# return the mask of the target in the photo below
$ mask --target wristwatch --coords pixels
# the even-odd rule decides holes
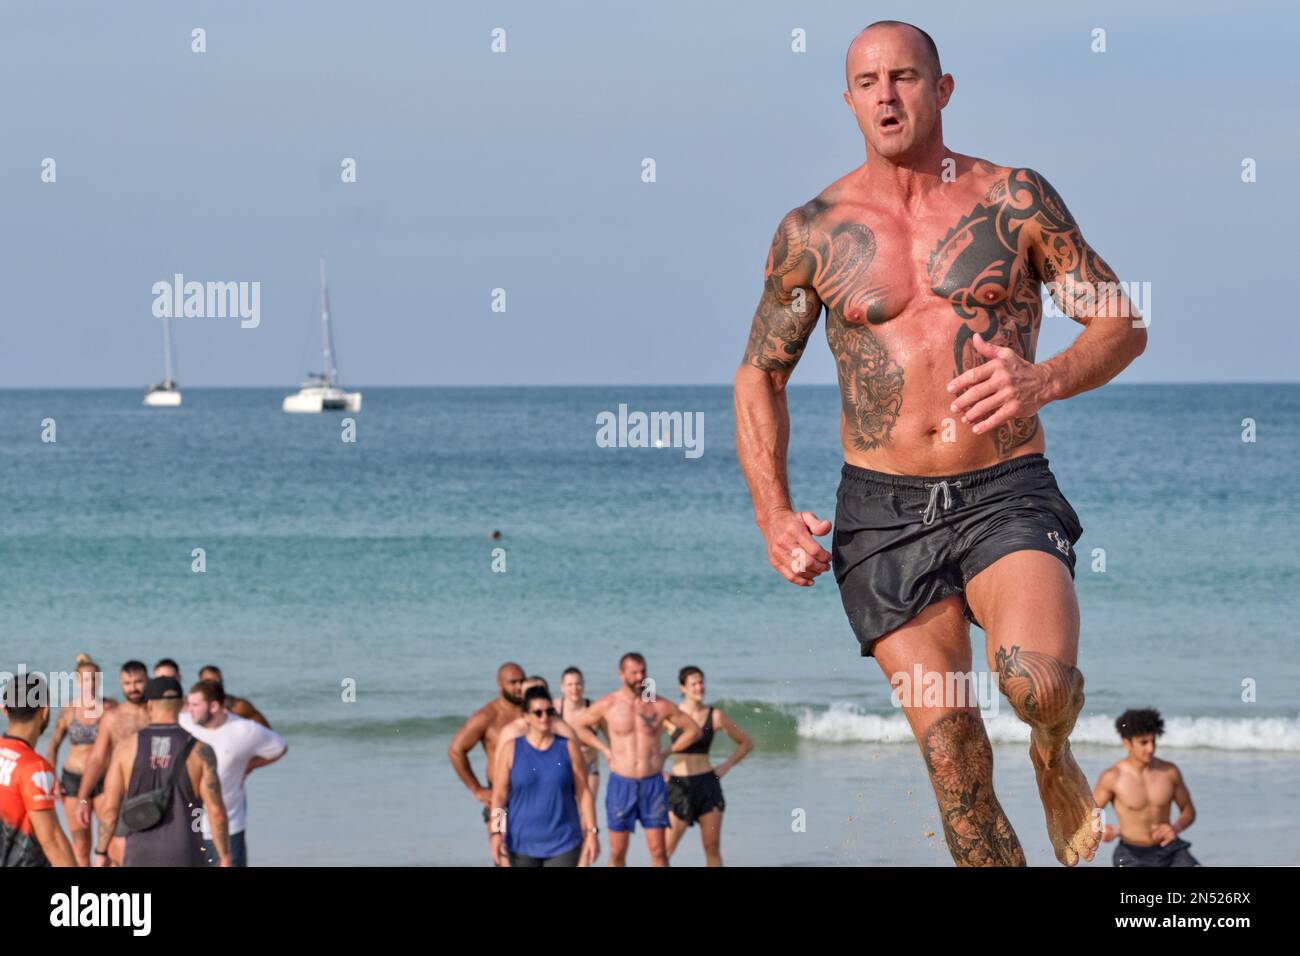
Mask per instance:
[[[586,828],[586,832],[590,834],[597,835],[600,831],[598,826],[594,826]]]

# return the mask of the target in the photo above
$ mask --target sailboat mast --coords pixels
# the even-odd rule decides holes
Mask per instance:
[[[174,381],[173,374],[173,364],[172,349],[170,327],[171,321],[169,315],[163,319],[164,325],[165,376],[164,381],[169,385]]]
[[[323,368],[322,373],[326,384],[331,387],[334,383],[333,348],[329,322],[329,302],[324,259],[321,256],[320,265],[322,323],[323,353]]]

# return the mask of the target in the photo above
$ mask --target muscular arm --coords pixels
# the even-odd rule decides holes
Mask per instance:
[[[681,730],[681,734],[664,753],[665,757],[671,754],[678,753],[692,744],[702,736],[702,729],[691,717],[670,701],[663,701],[669,709],[665,719],[671,722],[674,727]]]
[[[200,776],[198,790],[202,800],[214,843],[223,866],[229,866],[231,859],[229,824],[227,813],[222,796],[216,755],[209,745],[200,741],[196,743],[189,761],[192,767],[197,760]]]
[[[754,316],[742,363],[734,381],[738,456],[750,488],[757,518],[774,511],[792,510],[787,475],[787,450],[790,427],[785,387],[820,317],[822,305],[812,286],[812,258],[808,251],[810,242],[810,216],[801,208],[786,214],[773,238],[765,271],[763,291]]]
[[[584,746],[590,747],[604,753],[608,758],[608,748],[589,728],[576,724],[576,715],[572,715],[568,720],[557,716],[552,718],[551,730],[557,735],[567,740],[576,740]]]
[[[1173,830],[1179,834],[1186,830],[1196,820],[1196,811],[1191,798],[1190,793],[1179,770],[1175,768],[1176,779],[1173,800],[1180,810],[1180,815],[1172,825]]]
[[[267,728],[272,729],[268,720],[249,700],[242,698],[235,698],[229,707],[230,711],[238,716],[253,720]]]
[[[572,715],[567,720],[555,719],[560,723],[567,723],[581,744],[596,750],[605,756],[606,760],[610,760],[611,754],[609,746],[597,736],[590,728],[600,726],[604,719],[605,709],[602,705],[603,699]]]
[[[482,742],[489,725],[490,717],[485,709],[481,709],[470,717],[455,735],[448,749],[448,756],[454,771],[477,800],[486,788],[480,783],[471,766],[468,755],[477,746]],[[491,776],[490,766],[487,773]]]
[[[787,580],[802,587],[812,586],[815,576],[829,570],[830,556],[812,536],[829,532],[831,526],[810,512],[794,513],[788,484],[787,455],[790,428],[786,385],[819,318],[823,306],[814,288],[815,257],[811,252],[811,215],[806,207],[789,212],[774,235],[765,272],[764,289],[751,324],[751,329],[743,360],[734,382],[737,454],[751,494],[756,522],[763,533],[770,563]]]
[[[268,758],[257,756],[250,758],[245,770],[245,777],[247,777],[253,770],[270,765],[280,760],[289,751],[286,745],[283,750],[274,757]]]
[[[1146,326],[1119,285],[1117,275],[1084,239],[1077,223],[1055,189],[1038,174],[1026,169],[1022,180],[1029,192],[1036,194],[1039,211],[1030,224],[1030,258],[1063,313],[1086,327],[1073,344],[1056,356],[1040,363],[1047,376],[1046,399],[1053,402],[1105,385],[1144,351],[1147,338]]]
[[[31,823],[33,834],[51,865],[55,867],[77,867],[77,863],[69,841],[59,822],[55,811],[51,809],[31,811],[28,816]]]
[[[965,327],[957,335],[957,375],[947,387],[956,398],[951,407],[978,434],[992,434],[1000,456],[1004,457],[1038,433],[1037,413],[1044,405],[1099,387],[1115,377],[1145,349],[1146,327],[1119,286],[1114,272],[1086,242],[1061,198],[1045,180],[1030,169],[1016,169],[997,187],[999,227],[1013,231],[1032,268],[1032,278],[1044,281],[1061,310],[1086,328],[1065,351],[1039,364],[1032,361],[1033,316],[1038,314],[1037,291],[1031,308],[1022,300],[1020,312],[1026,318],[1017,343],[999,345]]]
[[[117,827],[120,808],[127,786],[127,769],[135,755],[135,740],[126,741],[113,753],[111,763],[107,770],[99,815],[100,824],[96,840],[96,850],[101,855],[106,854]],[[101,731],[100,739],[105,736]]]
[[[1115,795],[1113,785],[1115,770],[1111,768],[1101,774],[1099,778],[1093,793],[1094,803],[1099,810],[1103,812],[1102,817],[1104,821],[1104,808],[1113,801]],[[1115,837],[1116,831],[1114,825],[1106,824],[1102,833],[1102,840],[1109,841]]]

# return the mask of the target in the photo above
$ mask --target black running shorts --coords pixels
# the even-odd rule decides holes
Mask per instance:
[[[719,779],[715,772],[711,770],[701,774],[686,776],[670,776],[668,782],[668,805],[673,814],[690,826],[694,826],[699,817],[715,810],[725,810],[725,801]]]
[[[963,595],[966,582],[1001,558],[1016,551],[1035,550],[1056,556],[1074,576],[1074,547],[1083,532],[1077,514],[1062,494],[1043,454],[1028,454],[988,468],[952,476],[916,477],[887,474],[845,464],[838,492],[832,551],[832,566],[850,624],[861,645],[862,656],[870,656],[873,642],[916,617],[929,603],[962,594],[966,618],[979,625]]]

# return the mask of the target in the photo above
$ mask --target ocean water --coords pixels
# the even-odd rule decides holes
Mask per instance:
[[[127,657],[179,659],[187,682],[209,661],[222,665],[230,691],[253,699],[291,743],[287,758],[250,778],[249,851],[254,864],[486,864],[486,842],[477,806],[450,770],[445,751],[459,722],[495,695],[494,669],[509,658],[557,683],[566,665],[584,668],[590,696],[614,689],[619,654],[643,651],[662,694],[675,693],[675,672],[688,663],[705,669],[711,694],[755,737],[758,750],[727,777],[723,856],[732,864],[947,864],[932,796],[918,754],[875,663],[860,657],[829,574],[812,589],[793,588],[768,567],[735,456],[730,388],[720,387],[364,389],[354,444],[341,441],[341,415],[291,416],[279,412],[282,390],[186,390],[182,409],[144,409],[139,390],[0,391],[0,464],[7,488],[0,514],[0,669],[66,670],[83,650],[112,670]],[[1126,707],[1157,706],[1168,722],[1160,753],[1182,766],[1200,815],[1187,837],[1204,863],[1293,864],[1299,842],[1290,823],[1300,792],[1299,548],[1300,386],[1110,386],[1043,412],[1051,468],[1085,525],[1077,569],[1088,702],[1073,740],[1089,779],[1123,755],[1111,722]],[[792,387],[791,482],[797,507],[832,517],[840,457],[834,387]],[[1027,735],[1006,706],[990,722],[999,795],[1033,863],[1053,864],[1025,750]],[[703,412],[704,454],[693,459],[681,448],[598,448],[597,414],[629,410]],[[675,862],[703,862],[694,833]],[[205,549],[206,572],[192,571],[193,549]],[[42,442],[43,420],[54,419],[57,441]],[[504,549],[505,572],[493,571],[494,548]],[[1254,421],[1255,441],[1243,442],[1243,419]],[[629,862],[647,860],[638,837]]]

